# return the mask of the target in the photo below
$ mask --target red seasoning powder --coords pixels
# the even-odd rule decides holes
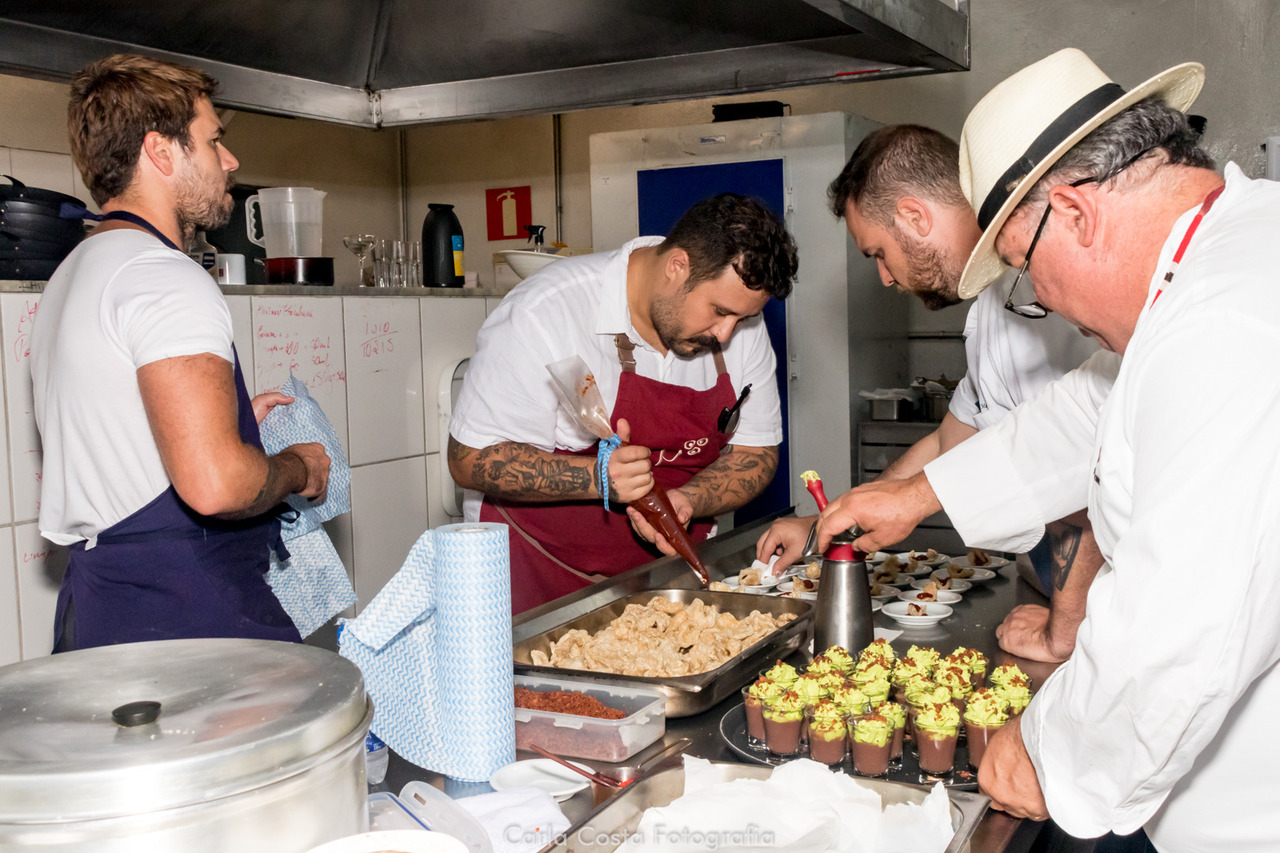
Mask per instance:
[[[517,686],[514,691],[515,707],[520,708],[612,720],[621,719],[627,716],[623,711],[609,707],[593,697],[580,692],[554,691],[540,692]]]

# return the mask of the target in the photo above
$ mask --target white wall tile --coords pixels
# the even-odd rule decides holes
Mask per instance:
[[[28,186],[52,190],[73,195],[76,188],[73,182],[72,168],[70,155],[22,149],[11,149],[11,171],[7,173],[15,177]]]
[[[3,516],[5,520],[34,520],[39,513],[39,484],[42,468],[42,455],[34,414],[34,405],[29,363],[29,338],[39,301],[39,294],[17,293],[0,293],[0,339],[3,343],[4,361],[4,379],[9,439],[9,453],[8,468],[12,471],[13,504]],[[7,489],[1,504],[8,505]]]
[[[426,453],[441,453],[447,440],[447,433],[442,436],[438,418],[439,409],[437,399],[442,374],[460,360],[474,355],[477,334],[484,321],[484,300],[464,298],[420,299],[421,312],[426,445]]]
[[[424,454],[424,421],[422,341],[419,329],[419,302],[452,300],[430,300],[411,298],[371,298],[347,297],[342,300],[346,346],[348,419],[350,431],[349,458],[352,466]]]
[[[352,469],[352,539],[354,583],[361,606],[367,604],[403,564],[412,546],[429,525],[426,498],[426,473],[424,456],[357,467]]]
[[[0,528],[0,667],[21,661],[19,602],[18,604],[18,583],[15,566],[13,535],[11,528]]]
[[[54,638],[54,620],[58,592],[67,563],[67,550],[42,539],[35,523],[17,525],[13,528],[16,546],[22,652],[23,661],[51,654]]]
[[[4,147],[0,147],[0,174],[8,175],[12,175],[11,156],[11,149]],[[7,180],[5,183],[8,184]]]
[[[70,166],[73,190],[72,188],[71,194],[85,203],[86,207],[91,211],[97,213],[101,213],[101,208],[93,199],[88,189],[84,184],[79,171],[72,162]]]
[[[485,313],[486,317],[495,309],[496,309],[502,300],[499,298],[485,297],[484,299]]]
[[[305,383],[311,396],[319,403],[333,425],[344,447],[349,447],[346,395],[346,368],[343,341],[342,302],[341,298],[267,297],[251,297],[254,364],[253,379],[247,379],[252,395],[280,389],[291,371]]]
[[[434,528],[447,524],[462,522],[462,496],[451,477],[446,466],[444,453],[428,454],[425,459],[427,480],[428,517],[430,527]],[[454,516],[447,511],[444,502],[445,489],[455,492],[458,515]]]

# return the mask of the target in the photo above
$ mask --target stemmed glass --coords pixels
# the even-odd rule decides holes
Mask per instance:
[[[365,234],[361,235],[348,235],[343,238],[344,246],[356,256],[359,262],[359,282],[362,287],[365,283],[365,277],[364,273],[365,261],[377,239],[372,235]]]

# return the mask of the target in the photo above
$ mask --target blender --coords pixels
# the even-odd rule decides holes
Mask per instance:
[[[263,188],[245,201],[247,235],[250,241],[264,248],[268,283],[325,285],[334,284],[333,257],[322,257],[323,199],[327,193],[308,187]],[[262,237],[256,236],[260,228]]]

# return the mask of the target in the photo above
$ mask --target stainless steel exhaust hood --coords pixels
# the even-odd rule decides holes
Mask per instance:
[[[959,10],[942,0],[424,0],[212,0],[160,3],[149,0],[6,0],[0,4],[0,72],[64,81],[87,62],[118,51],[140,52],[202,67],[221,81],[220,106],[371,127],[383,127],[741,94],[828,82],[965,70],[969,64],[968,0],[957,0]]]

